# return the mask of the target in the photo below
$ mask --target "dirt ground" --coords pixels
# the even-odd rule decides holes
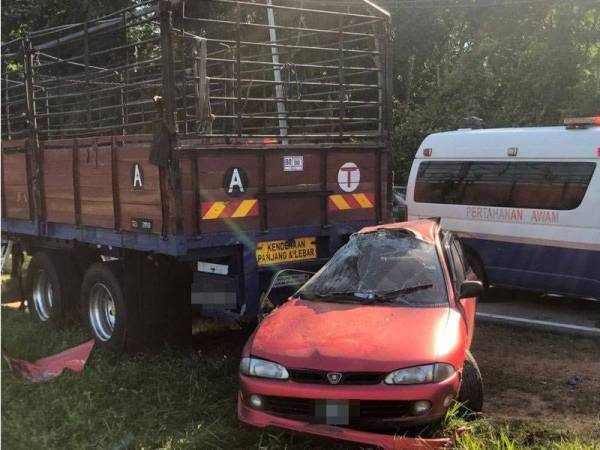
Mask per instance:
[[[535,423],[545,422],[546,427],[555,425],[557,432],[568,431],[600,439],[600,340],[518,329],[498,325],[480,324],[477,328],[473,345],[473,353],[479,363],[485,385],[484,411],[487,415]]]

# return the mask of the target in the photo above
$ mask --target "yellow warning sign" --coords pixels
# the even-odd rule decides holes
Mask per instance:
[[[306,237],[287,240],[267,241],[257,243],[256,255],[257,261],[259,266],[263,266],[296,262],[317,259],[317,246],[315,237]]]

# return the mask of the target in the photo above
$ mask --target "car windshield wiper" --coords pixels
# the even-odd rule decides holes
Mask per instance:
[[[359,298],[357,298],[353,292],[342,292],[320,293],[307,293],[299,292],[300,297],[308,300],[312,300],[317,299],[324,302],[340,302],[346,299],[346,302],[357,303],[361,303]]]
[[[403,299],[397,297],[422,290],[433,288],[433,284],[424,284],[405,288],[388,291],[380,293],[372,293],[362,304],[382,303],[394,299],[398,302],[405,304],[409,304],[411,303]]]

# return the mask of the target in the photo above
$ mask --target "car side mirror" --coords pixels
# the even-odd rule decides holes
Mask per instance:
[[[478,297],[484,294],[484,290],[482,282],[473,280],[466,280],[462,282],[460,288],[460,292],[459,299],[468,298]]]

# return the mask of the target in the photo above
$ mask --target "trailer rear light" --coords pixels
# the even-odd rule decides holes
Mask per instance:
[[[566,118],[564,121],[564,125],[568,128],[586,128],[589,126],[600,126],[600,116],[593,116],[595,117],[572,118]]]
[[[425,148],[423,151],[423,155],[426,157],[430,157],[432,154],[432,149],[430,148]]]

